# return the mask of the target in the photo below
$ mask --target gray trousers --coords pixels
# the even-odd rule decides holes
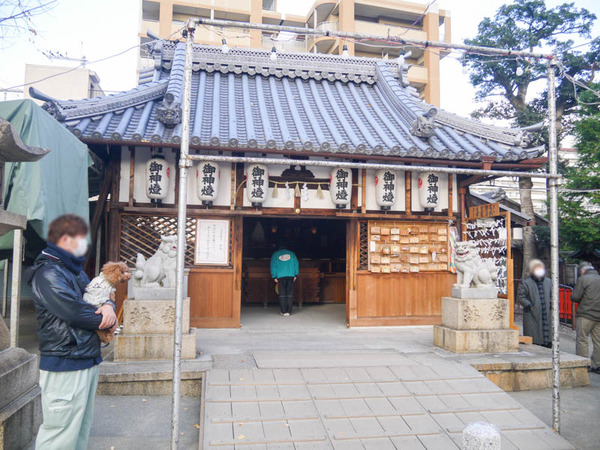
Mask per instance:
[[[61,372],[52,372],[40,370],[40,383],[42,394],[43,423],[38,432],[35,450],[86,450],[93,421],[94,403],[98,379],[98,365],[84,370]]]
[[[591,320],[584,317],[576,317],[576,355],[589,358],[590,354],[589,355],[588,341],[591,334],[593,348],[591,360],[591,365],[594,369],[600,367],[600,322]]]

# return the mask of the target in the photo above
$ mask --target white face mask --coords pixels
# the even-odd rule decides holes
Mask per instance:
[[[77,245],[75,249],[71,253],[76,257],[83,257],[87,253],[88,247],[87,239],[85,238],[76,238]]]
[[[546,272],[544,268],[540,267],[536,268],[535,268],[533,272],[533,275],[538,278],[542,278],[544,277]]]

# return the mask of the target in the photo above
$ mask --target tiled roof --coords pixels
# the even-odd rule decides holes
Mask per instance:
[[[501,161],[515,161],[539,156],[543,148],[529,148],[529,132],[490,126],[444,112],[419,100],[407,80],[408,65],[401,60],[390,61],[366,58],[300,53],[279,53],[275,62],[269,58],[270,51],[233,48],[225,55],[219,47],[194,46],[190,135],[192,146],[226,149],[268,149],[308,151],[330,153],[391,155],[456,160],[479,160],[486,155]],[[155,67],[140,74],[140,85],[129,91],[94,99],[62,101],[46,97],[37,91],[32,94],[47,101],[43,107],[83,140],[178,144],[181,140],[181,110],[185,49],[183,43],[160,42],[154,47]]]

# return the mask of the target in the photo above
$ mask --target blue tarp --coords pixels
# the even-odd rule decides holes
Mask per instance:
[[[37,162],[6,163],[4,194],[8,202],[5,206],[6,210],[27,216],[29,227],[42,239],[46,238],[49,223],[58,216],[67,213],[73,213],[89,220],[88,169],[92,162],[86,146],[32,100],[17,100],[15,101],[0,102],[0,116],[10,122],[26,145],[51,149],[50,153]],[[0,249],[12,248],[12,232],[0,238]]]

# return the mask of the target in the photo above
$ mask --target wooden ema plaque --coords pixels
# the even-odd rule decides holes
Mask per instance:
[[[449,257],[448,224],[435,222],[368,221],[369,269],[370,273],[381,273],[385,274],[398,273],[411,273],[441,271],[449,270]]]

